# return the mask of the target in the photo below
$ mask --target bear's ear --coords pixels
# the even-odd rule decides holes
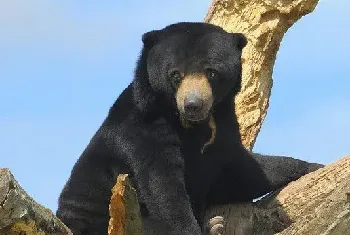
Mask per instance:
[[[161,30],[153,30],[148,32],[147,32],[142,35],[142,41],[145,47],[150,48],[155,44],[157,43],[159,37],[160,31]]]
[[[234,40],[234,42],[239,49],[242,50],[247,44],[248,43],[247,39],[244,34],[240,33],[231,33],[232,36]]]

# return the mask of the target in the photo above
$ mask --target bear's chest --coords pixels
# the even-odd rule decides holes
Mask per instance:
[[[199,198],[209,192],[212,185],[215,180],[227,163],[227,162],[232,160],[232,154],[234,153],[234,149],[236,145],[235,137],[226,133],[231,129],[224,126],[229,127],[229,125],[219,126],[215,122],[212,116],[207,124],[186,130],[181,137],[182,141],[182,152],[185,164],[185,181],[187,190],[191,198]]]
[[[216,177],[224,166],[224,156],[220,155],[215,146],[215,140],[213,137],[212,132],[209,127],[207,130],[200,133],[193,134],[187,133],[187,141],[183,143],[182,153],[184,158],[185,168],[185,178],[186,188],[188,193],[191,198],[198,198],[204,195],[206,195]]]

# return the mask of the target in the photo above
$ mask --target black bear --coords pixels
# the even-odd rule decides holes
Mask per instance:
[[[112,189],[118,174],[128,173],[137,192],[146,234],[197,235],[206,234],[203,218],[206,208],[211,205],[251,200],[281,187],[291,181],[322,166],[290,158],[271,158],[252,155],[243,147],[233,103],[234,96],[240,91],[242,70],[241,57],[242,50],[248,41],[242,33],[229,33],[217,26],[205,23],[182,22],[170,25],[160,30],[156,30],[145,33],[142,38],[143,46],[137,65],[134,79],[128,87],[124,90],[111,108],[107,117],[73,168],[71,175],[60,196],[57,215],[71,230],[75,235],[106,235],[109,220],[108,207]]]

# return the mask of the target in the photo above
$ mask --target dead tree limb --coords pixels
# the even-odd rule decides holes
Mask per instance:
[[[68,228],[48,209],[35,202],[21,187],[8,169],[0,169],[0,234],[5,235],[72,235]]]
[[[212,3],[206,16],[205,21],[222,27],[229,32],[240,32],[245,34],[248,39],[248,45],[244,48],[242,57],[243,59],[242,90],[236,98],[235,105],[243,143],[248,149],[252,149],[259,131],[267,112],[272,85],[272,78],[273,68],[277,52],[285,32],[299,19],[303,16],[313,11],[319,0],[285,0],[281,1],[273,0],[214,0]]]

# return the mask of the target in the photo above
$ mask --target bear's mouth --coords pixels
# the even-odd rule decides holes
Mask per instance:
[[[195,122],[199,122],[203,121],[207,119],[209,115],[207,112],[206,114],[200,113],[182,113],[181,115],[183,119],[185,119],[187,121]]]
[[[204,120],[208,118],[213,101],[212,89],[209,82],[204,74],[192,74],[184,77],[181,82],[177,90],[176,99],[177,107],[182,118],[188,121],[195,122],[199,122]]]

